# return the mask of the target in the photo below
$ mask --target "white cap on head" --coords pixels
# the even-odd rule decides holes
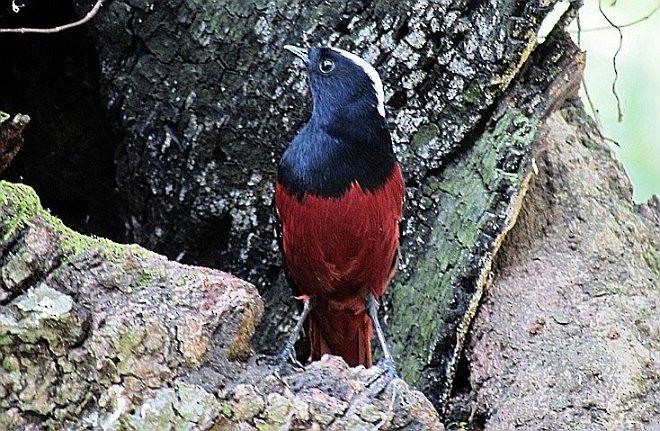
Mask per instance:
[[[332,47],[331,49],[336,52],[355,63],[357,65],[368,75],[372,82],[377,95],[377,110],[381,116],[385,117],[384,102],[384,92],[382,82],[377,72],[373,66],[359,56],[339,48]]]

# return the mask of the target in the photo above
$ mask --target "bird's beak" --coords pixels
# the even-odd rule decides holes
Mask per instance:
[[[303,48],[290,45],[284,45],[284,47],[283,48],[289,51],[301,59],[305,65],[309,65],[309,60],[307,50]]]

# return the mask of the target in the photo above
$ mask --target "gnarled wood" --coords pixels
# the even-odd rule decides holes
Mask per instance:
[[[474,417],[483,429],[494,430],[509,429],[513,423],[517,429],[628,430],[654,429],[660,426],[660,313],[660,253],[658,249],[660,234],[660,206],[657,198],[647,205],[637,206],[632,203],[631,185],[622,168],[581,108],[571,104],[544,122],[534,154],[538,170],[532,175],[517,223],[503,244],[495,265],[495,277],[474,323],[467,358],[463,391],[452,403],[455,416]]]
[[[66,429],[151,429],[155,430],[252,429],[401,429],[443,429],[435,410],[421,393],[410,389],[403,381],[389,377],[377,368],[349,368],[340,359],[328,357],[304,370],[288,370],[279,378],[266,360],[252,357],[250,342],[264,309],[254,286],[223,272],[178,264],[137,246],[125,246],[75,233],[44,210],[31,188],[21,185],[0,181],[0,430]]]

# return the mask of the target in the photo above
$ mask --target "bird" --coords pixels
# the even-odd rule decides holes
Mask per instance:
[[[332,46],[315,46],[309,49],[286,45],[285,49],[301,59],[306,68],[312,97],[312,115],[285,150],[278,165],[274,199],[279,228],[279,240],[287,278],[297,298],[303,301],[303,310],[279,358],[283,361],[294,356],[294,346],[305,321],[310,344],[310,361],[316,361],[326,354],[341,356],[349,366],[373,366],[371,340],[374,329],[383,353],[383,364],[394,370],[394,362],[377,316],[378,304],[397,268],[400,230],[405,191],[403,173],[394,153],[384,107],[384,94],[382,82],[375,68],[356,54]]]

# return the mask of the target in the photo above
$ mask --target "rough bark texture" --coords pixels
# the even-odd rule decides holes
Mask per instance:
[[[467,353],[469,368],[470,402],[455,400],[457,406],[474,412],[484,430],[526,429],[617,430],[644,430],[660,428],[660,250],[660,208],[657,198],[648,205],[637,207],[632,202],[631,187],[620,166],[580,109],[571,107],[552,117],[544,124],[534,157],[539,170],[531,180],[518,221],[507,238],[497,259],[494,281],[478,314]]]
[[[127,201],[127,214],[122,213],[129,239],[179,260],[222,268],[255,282],[264,294],[267,315],[255,341],[259,351],[273,351],[291,325],[295,305],[281,274],[272,225],[272,182],[277,158],[308,114],[308,95],[301,72],[281,49],[284,43],[331,43],[355,51],[374,63],[383,77],[395,147],[406,172],[408,203],[403,235],[403,266],[384,308],[387,329],[403,375],[410,382],[422,386],[439,407],[447,397],[467,328],[478,303],[494,252],[515,215],[516,198],[529,168],[528,155],[540,120],[560,97],[552,93],[553,83],[564,78],[563,69],[576,61],[575,49],[560,32],[540,46],[536,34],[555,2],[542,0],[527,2],[509,0],[366,1],[340,2],[341,6],[326,2],[234,1],[168,1],[116,0],[108,2],[90,25],[98,52],[102,94],[119,143],[117,162],[119,193]],[[92,2],[80,0],[78,10],[87,12]],[[577,1],[565,15],[573,15]],[[111,196],[102,191],[90,195]]]
[[[308,115],[309,103],[303,75],[281,47],[286,43],[336,43],[364,55],[377,66],[384,79],[395,144],[407,174],[411,197],[424,185],[424,178],[457,149],[502,94],[536,44],[535,34],[550,5],[544,2],[436,1],[371,2],[365,1],[342,2],[340,6],[323,1],[306,2],[272,1],[158,2],[117,0],[109,3],[94,21],[106,99],[124,137],[118,156],[119,186],[128,200],[132,235],[139,242],[172,256],[223,264],[266,283],[277,259],[272,233],[272,181],[278,156]],[[410,236],[417,211],[411,208]],[[199,249],[200,238],[204,238],[209,248]]]
[[[66,196],[75,181],[57,177],[60,170],[95,179],[84,188],[100,187],[84,201],[111,210],[109,219],[123,217],[129,239],[176,259],[229,270],[258,284],[265,302],[265,318],[253,341],[259,352],[274,351],[291,325],[295,307],[281,273],[272,227],[271,196],[276,160],[310,110],[303,74],[281,50],[283,43],[334,44],[363,55],[375,64],[385,83],[386,105],[397,153],[406,171],[407,203],[401,271],[385,302],[384,320],[403,378],[423,390],[440,411],[445,408],[455,382],[460,383],[451,415],[460,418],[471,399],[476,401],[473,417],[503,428],[526,408],[526,401],[543,402],[532,393],[507,389],[512,376],[520,376],[534,355],[508,353],[506,344],[481,346],[473,338],[472,357],[477,363],[500,349],[502,358],[492,359],[499,368],[459,366],[459,357],[485,288],[493,278],[492,264],[522,205],[522,198],[534,171],[533,152],[544,118],[575,90],[584,60],[562,29],[580,3],[574,1],[549,38],[541,45],[535,35],[556,1],[473,0],[312,2],[294,1],[109,0],[89,28],[98,52],[82,56],[99,63],[100,89],[117,140],[117,179],[120,196],[126,199],[126,214],[117,204],[106,176],[116,167],[101,163],[105,173],[94,177],[91,160],[108,160],[107,136],[99,132],[90,139],[72,139],[72,130],[106,130],[90,119],[47,122],[63,135],[52,146],[53,159],[33,154],[18,167],[47,166],[41,182],[52,183],[57,196]],[[175,337],[189,307],[200,307],[207,292],[195,281],[183,280],[180,289],[191,294],[190,303],[174,295],[185,268],[150,255],[135,256],[109,242],[84,239],[67,230],[51,232],[48,227],[62,226],[28,201],[27,211],[37,211],[44,220],[41,234],[22,234],[5,248],[60,246],[40,259],[7,251],[2,268],[9,274],[1,298],[14,337],[26,325],[43,325],[17,304],[53,294],[50,289],[72,299],[65,329],[46,321],[48,337],[34,347],[55,374],[81,372],[67,355],[96,355],[84,348],[94,325],[93,308],[124,304],[153,311],[168,336],[157,347],[136,349],[150,365],[129,358],[127,367],[159,375],[153,388],[127,370],[111,383],[122,387],[142,418],[151,408],[172,413],[165,422],[179,421],[180,384],[235,381],[223,374],[234,367],[250,379],[265,375],[261,367],[226,360],[238,318],[249,340],[257,319],[227,315],[228,325],[206,315],[197,333],[204,362],[182,368],[187,341]],[[331,362],[291,376],[291,393],[284,394],[268,379],[244,383],[263,394],[275,393],[296,400],[314,396],[313,385],[333,398],[322,406],[342,412],[331,424],[340,428],[355,418],[355,411],[338,401],[354,397],[339,386],[364,385],[369,372],[343,369]],[[55,399],[45,413],[25,413],[23,402],[43,393],[34,388],[12,401],[12,411],[30,423],[71,417],[86,401]],[[479,324],[483,333],[499,334],[499,326],[517,328],[504,302]],[[551,195],[567,177],[562,169],[531,202],[567,203]],[[568,420],[542,409],[519,420],[523,428]],[[264,395],[254,416],[223,419],[258,427],[268,417],[269,395]],[[144,328],[149,318],[128,308],[117,323]],[[219,406],[245,397],[217,392],[201,386]],[[99,303],[77,287],[89,276],[100,295]],[[28,51],[16,43],[1,45],[40,58],[38,44],[30,39]],[[306,381],[314,372],[342,377],[310,377],[309,392],[296,390],[295,375]],[[63,100],[76,101],[79,94],[96,97],[95,83],[84,91],[79,87]],[[212,285],[228,283],[229,278],[210,272],[201,277]],[[572,170],[575,162],[559,150],[556,165]],[[389,394],[376,396],[376,411],[387,413]],[[2,81],[19,78],[21,68],[3,68]],[[251,299],[241,306],[259,308],[253,289],[240,284]],[[522,297],[512,269],[510,299]],[[570,400],[562,414],[585,418]],[[511,243],[513,248],[499,263],[513,262],[520,244]],[[90,384],[92,395],[112,391],[102,383]],[[544,316],[531,330],[538,332],[552,326]],[[118,350],[108,353],[116,369],[122,360]],[[518,269],[545,265],[519,259]],[[422,428],[436,418],[429,412],[417,425]],[[557,248],[563,225],[548,242]],[[81,0],[77,6],[86,13],[92,1]],[[18,357],[8,363],[31,369]],[[628,402],[611,393],[617,407]],[[83,250],[100,247],[101,257]],[[59,343],[58,357],[47,340]],[[74,283],[60,278],[73,271]],[[109,282],[96,276],[110,270]],[[8,233],[25,227],[10,223]],[[593,205],[585,198],[570,203]],[[631,204],[610,202],[624,210]],[[197,424],[212,423],[195,415]],[[629,303],[622,297],[613,308]],[[47,388],[67,386],[58,381]],[[39,240],[50,235],[61,240]],[[567,207],[568,215],[581,211]]]
[[[281,48],[286,43],[331,43],[359,53],[375,64],[385,83],[386,101],[395,147],[406,173],[408,205],[403,234],[403,267],[385,311],[393,347],[407,381],[423,386],[439,406],[446,397],[462,339],[457,330],[465,330],[492,252],[511,219],[515,197],[523,182],[529,149],[538,124],[553,96],[544,92],[576,53],[560,34],[540,47],[535,35],[554,1],[357,1],[340,3],[275,1],[157,2],[116,0],[108,4],[92,24],[101,63],[102,91],[122,142],[117,157],[119,187],[128,204],[127,223],[132,240],[182,261],[219,267],[249,279],[260,287],[266,302],[266,317],[255,342],[260,351],[272,351],[291,326],[295,305],[281,275],[273,233],[271,199],[276,160],[309,113],[309,102],[303,74]]]
[[[391,298],[392,308],[389,330],[406,379],[420,385],[441,410],[451,392],[457,362],[472,318],[480,301],[484,285],[489,281],[492,262],[504,237],[515,221],[520,205],[520,201],[532,168],[530,156],[542,119],[578,87],[584,60],[567,37],[558,32],[536,52],[485,125],[481,135],[471,147],[465,149],[434,177],[429,177],[423,192],[435,201],[429,212],[437,216],[426,221],[431,234],[418,250],[410,276],[403,275],[392,288]]]
[[[106,240],[78,235],[42,209],[35,194],[25,186],[0,182],[0,429],[81,429],[104,426],[108,429],[331,429],[442,429],[436,411],[420,392],[411,391],[401,380],[390,380],[378,369],[348,368],[339,359],[329,357],[302,370],[288,370],[278,379],[265,358],[251,356],[250,341],[262,312],[262,302],[253,286],[219,271],[177,264],[137,246],[121,246]],[[452,418],[464,421],[450,424],[450,429],[504,430],[509,429],[641,430],[660,425],[658,305],[660,214],[658,203],[636,208],[631,202],[630,184],[579,108],[570,106],[543,123],[533,150],[534,167],[518,218],[497,254],[492,285],[484,284],[487,296],[472,327],[466,363],[450,405]]]
[[[250,341],[264,309],[255,287],[224,272],[178,264],[137,246],[125,246],[75,233],[43,209],[33,191],[25,186],[0,181],[0,430],[116,429],[161,430],[233,429],[258,430],[295,429],[442,429],[436,410],[420,392],[412,391],[401,379],[392,379],[378,369],[348,368],[340,359],[328,357],[304,370],[290,370],[280,378],[274,375],[271,367],[252,358]]]

